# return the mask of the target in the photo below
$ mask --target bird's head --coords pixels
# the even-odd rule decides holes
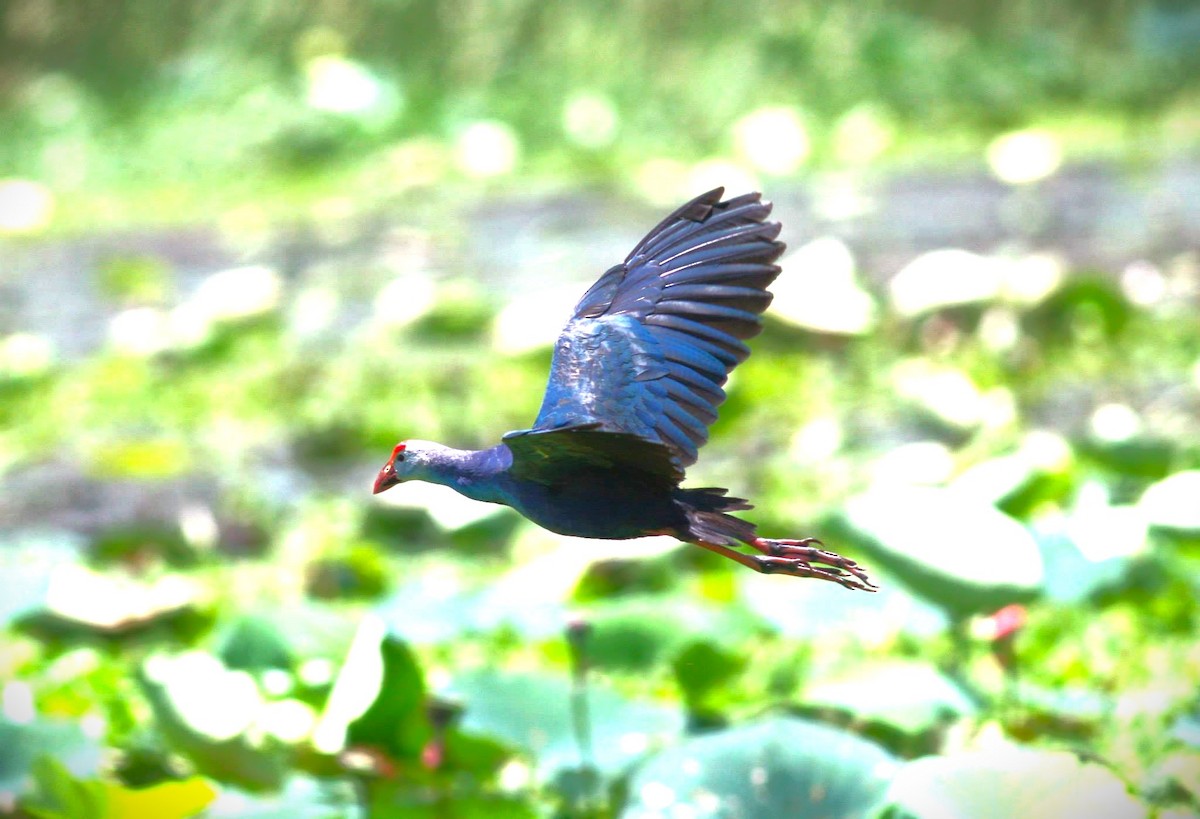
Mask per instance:
[[[427,480],[431,479],[430,470],[444,459],[443,455],[446,450],[443,446],[432,442],[416,440],[409,440],[398,443],[394,448],[390,458],[377,474],[373,489],[374,494],[378,494],[398,484],[408,480]]]

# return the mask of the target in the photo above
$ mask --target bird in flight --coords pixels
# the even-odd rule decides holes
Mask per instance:
[[[612,267],[584,294],[557,341],[543,403],[532,428],[506,433],[495,447],[476,451],[455,449],[429,441],[409,440],[398,443],[373,484],[376,495],[406,480],[421,480],[449,486],[468,498],[511,506],[534,523],[557,533],[588,538],[621,539],[664,534],[718,553],[760,573],[822,579],[853,589],[876,591],[864,570],[854,561],[823,549],[817,538],[773,539],[758,536],[755,525],[727,513],[753,508],[746,500],[729,496],[723,488],[683,488],[685,469],[695,462],[725,395],[722,388],[731,370],[751,353],[744,341],[762,331],[761,315],[773,298],[767,288],[780,273],[780,223],[767,221],[772,205],[755,192],[722,201],[723,188],[714,189],[681,206],[644,237],[622,263]]]

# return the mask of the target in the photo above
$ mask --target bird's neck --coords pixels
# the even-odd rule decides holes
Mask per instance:
[[[500,445],[489,449],[475,451],[467,450],[446,449],[436,464],[430,465],[426,479],[432,482],[448,486],[465,496],[477,500],[498,503],[506,503],[507,495],[505,491],[507,472],[512,460],[511,454],[506,446]]]

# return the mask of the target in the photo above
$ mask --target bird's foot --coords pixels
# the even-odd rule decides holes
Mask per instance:
[[[771,539],[759,537],[749,544],[766,555],[755,560],[763,573],[816,578],[838,583],[847,588],[874,592],[879,589],[870,580],[865,570],[853,560],[817,547],[822,544],[817,538],[789,539]]]

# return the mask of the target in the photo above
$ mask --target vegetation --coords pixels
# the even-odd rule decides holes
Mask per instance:
[[[747,492],[764,535],[813,534],[870,567],[879,594],[749,572],[691,546],[563,540],[499,508],[410,484],[372,498],[369,483],[398,438],[414,436],[479,448],[532,420],[542,393],[554,327],[572,303],[554,272],[586,286],[594,251],[627,248],[660,210],[715,174],[792,193],[803,169],[889,174],[900,166],[989,167],[1019,211],[1074,158],[1098,159],[1124,169],[1195,151],[1196,51],[1184,40],[1197,15],[1192,3],[817,3],[739,4],[429,3],[304,4],[119,2],[93,6],[20,0],[4,8],[0,50],[0,532],[0,813],[35,817],[338,816],[1187,816],[1200,809],[1200,322],[1200,261],[1175,251],[1098,270],[1065,268],[1052,240],[1021,235],[988,253],[924,252],[902,270],[858,269],[848,247],[787,221],[792,246],[764,332],[739,370],[692,482]],[[536,221],[607,226],[583,243],[550,230],[532,251],[523,230]],[[479,262],[488,243],[513,250],[504,271]],[[607,192],[530,203],[527,189]],[[56,291],[61,258],[73,286]]]
[[[0,108],[6,127],[0,146],[0,176],[32,177],[59,194],[59,229],[95,228],[96,224],[192,221],[246,202],[278,212],[325,195],[351,195],[361,207],[418,186],[477,176],[480,166],[461,162],[464,145],[497,133],[471,126],[494,124],[525,185],[536,179],[616,183],[642,190],[661,184],[663,161],[689,163],[738,155],[737,123],[760,107],[783,107],[800,119],[810,162],[830,168],[881,160],[893,163],[971,161],[998,132],[1030,127],[1051,128],[1076,156],[1158,154],[1196,144],[1200,10],[1189,0],[988,3],[884,2],[638,3],[443,2],[433,0],[344,4],[119,0],[99,11],[87,2],[16,1],[0,33]]]

